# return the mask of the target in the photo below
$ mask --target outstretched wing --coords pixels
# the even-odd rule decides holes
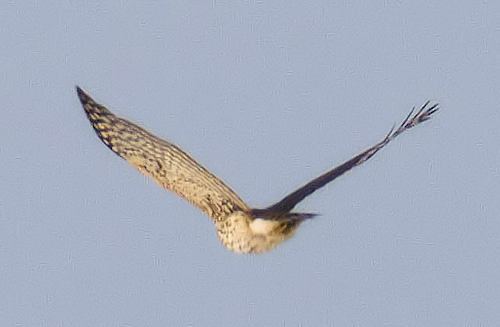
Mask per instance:
[[[249,211],[248,206],[230,187],[199,164],[188,154],[173,144],[157,137],[150,132],[135,124],[116,116],[105,107],[97,103],[81,89],[77,86],[77,93],[85,111],[95,131],[104,144],[142,173],[150,177],[161,186],[179,195],[200,209],[216,221],[234,211],[239,210]]]
[[[275,204],[265,209],[271,211],[285,213],[293,209],[295,205],[318,189],[324,186],[351,169],[363,163],[372,157],[376,153],[384,147],[401,133],[431,118],[431,115],[439,109],[438,103],[428,107],[430,101],[427,101],[416,113],[412,118],[412,115],[415,110],[415,106],[397,130],[394,131],[394,126],[384,139],[372,147],[337,167],[323,174],[285,197]]]

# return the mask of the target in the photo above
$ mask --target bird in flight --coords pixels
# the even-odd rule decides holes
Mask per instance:
[[[200,209],[212,219],[217,230],[220,241],[229,249],[238,253],[264,253],[271,250],[292,236],[303,221],[315,217],[315,213],[293,211],[294,207],[306,197],[351,169],[365,162],[400,134],[429,119],[439,109],[438,104],[429,105],[429,100],[415,113],[415,106],[397,129],[393,127],[383,140],[349,160],[314,179],[267,208],[251,208],[225,183],[197,162],[187,153],[175,145],[156,136],[138,125],[115,115],[104,106],[98,103],[77,86],[77,93],[86,114],[97,135],[106,146],[142,173],[151,178],[162,187],[179,195]]]

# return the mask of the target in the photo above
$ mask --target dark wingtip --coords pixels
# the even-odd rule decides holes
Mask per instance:
[[[437,103],[435,104],[428,109],[427,110],[427,115],[429,116],[433,114],[439,110],[440,109],[439,104],[440,103]]]
[[[82,88],[80,88],[77,84],[75,87],[78,95],[80,96],[81,94],[85,94],[85,93]]]
[[[83,104],[81,105],[85,105],[90,102],[93,101],[91,97],[81,88],[77,85],[76,88],[77,93],[81,103]]]

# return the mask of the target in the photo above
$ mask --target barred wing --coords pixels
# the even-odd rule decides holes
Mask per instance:
[[[337,167],[323,174],[285,197],[277,203],[265,209],[276,212],[286,213],[293,209],[298,203],[318,189],[324,186],[351,169],[365,162],[399,135],[403,132],[431,118],[432,114],[439,110],[438,103],[428,107],[429,100],[412,116],[416,108],[413,108],[412,110],[397,130],[392,129],[382,141]]]
[[[86,114],[98,136],[106,146],[142,173],[150,177],[161,186],[179,195],[200,209],[217,222],[229,213],[239,210],[249,211],[247,204],[225,183],[195,161],[191,156],[175,145],[157,137],[150,132],[135,124],[116,116],[105,107],[97,103],[81,89],[77,86],[77,92]]]

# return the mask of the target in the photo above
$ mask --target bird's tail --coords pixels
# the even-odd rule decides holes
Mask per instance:
[[[267,220],[288,220],[297,222],[301,222],[305,220],[313,218],[320,214],[315,213],[293,212],[288,212],[284,213],[279,211],[265,208],[267,209],[253,209],[251,210],[254,217]]]

